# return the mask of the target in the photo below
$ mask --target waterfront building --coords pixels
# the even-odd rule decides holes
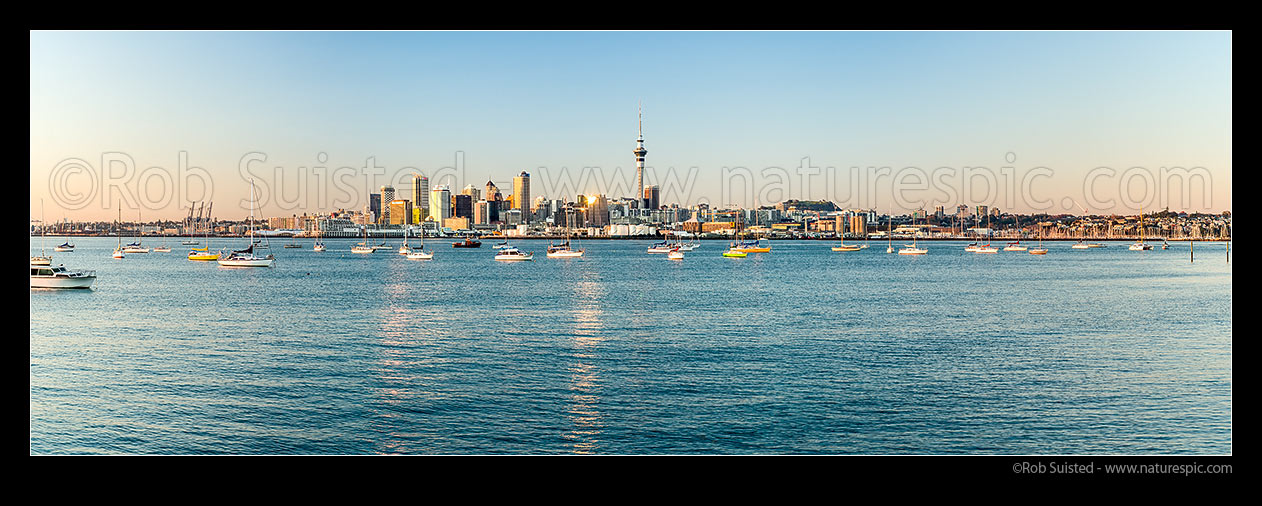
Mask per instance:
[[[491,222],[490,216],[492,205],[492,203],[485,200],[480,200],[474,203],[473,222],[476,225],[489,225]]]
[[[849,227],[848,231],[852,234],[858,236],[866,234],[867,230],[867,215],[863,214],[853,214],[849,216]]]
[[[390,222],[389,211],[389,204],[395,200],[395,192],[394,187],[387,185],[381,187],[380,200],[381,211],[380,212],[378,222],[380,224],[385,224]]]
[[[588,226],[603,227],[610,224],[610,217],[609,204],[604,194],[598,194],[587,199],[586,214]]]
[[[532,210],[529,206],[531,205],[530,194],[530,176],[527,171],[522,171],[514,180],[513,198],[514,206],[520,212],[523,223],[527,223],[531,220],[529,216]]]
[[[661,206],[660,197],[660,188],[656,185],[651,185],[643,187],[643,199],[646,209],[655,210]]]
[[[451,217],[444,220],[443,223],[444,228],[448,228],[454,230],[465,230],[470,228],[470,219],[466,217]]]
[[[480,191],[473,184],[469,184],[462,190],[461,194],[471,197],[471,202],[475,202],[480,200]]]
[[[412,180],[412,190],[413,216],[412,223],[421,223],[429,216],[429,186],[427,177],[419,173],[414,173]]]
[[[466,218],[471,220],[473,217],[473,203],[472,196],[465,194],[461,194],[452,196],[453,202],[453,216],[456,217]]]
[[[430,206],[429,219],[440,223],[444,223],[446,219],[452,217],[451,198],[449,188],[445,185],[438,185],[431,190],[430,199]]]
[[[413,217],[412,202],[404,199],[396,199],[390,202],[387,215],[389,221],[388,224],[395,225],[408,225],[412,223],[411,218]]]
[[[520,209],[512,208],[501,212],[501,216],[505,225],[512,226],[516,226],[522,223],[522,213]]]

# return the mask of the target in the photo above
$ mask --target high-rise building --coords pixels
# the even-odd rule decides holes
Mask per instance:
[[[453,217],[467,218],[472,220],[473,216],[473,197],[465,194],[453,195]]]
[[[603,227],[610,224],[610,216],[607,198],[602,193],[588,198],[586,218],[589,226],[598,227]]]
[[[382,202],[380,193],[372,193],[369,197],[369,205],[367,210],[367,214],[370,214],[374,220],[382,214]]]
[[[643,188],[643,200],[647,209],[658,209],[660,206],[660,190],[658,186],[654,185],[650,185]]]
[[[417,173],[413,175],[412,183],[413,223],[422,223],[428,215],[429,211],[429,189],[428,178],[421,174]]]
[[[493,204],[485,200],[480,200],[474,204],[474,216],[473,223],[475,224],[486,225],[491,223],[490,214]]]
[[[485,195],[485,200],[490,201],[502,200],[502,196],[498,188],[492,181],[488,180],[486,184]]]
[[[411,220],[413,214],[412,209],[412,202],[404,199],[396,199],[390,202],[389,209],[389,224],[394,225],[407,225],[412,223]]]
[[[529,223],[532,211],[531,207],[532,202],[530,196],[530,176],[526,171],[522,171],[519,176],[514,178],[514,187],[513,192],[514,208],[521,211],[522,223]]]
[[[461,194],[466,195],[471,197],[471,201],[475,202],[480,200],[480,191],[473,184],[469,184],[462,190]]]
[[[488,223],[500,221],[500,211],[503,206],[503,198],[499,190],[493,182],[488,180],[486,184],[486,192],[484,198],[488,203]]]
[[[434,187],[431,191],[429,202],[430,204],[430,210],[428,219],[438,222],[440,226],[444,223],[446,219],[452,217],[451,201],[449,188],[445,185],[439,185]]]
[[[643,177],[645,158],[647,151],[644,147],[644,141],[642,131],[642,108],[638,109],[638,129],[637,148],[632,152],[636,157],[636,182],[635,191],[640,192],[645,188]],[[643,194],[635,196],[640,202],[644,202]]]
[[[390,223],[389,208],[389,204],[395,200],[395,192],[394,187],[387,185],[381,187],[381,192],[380,196],[381,202],[381,213],[377,223],[382,224]]]
[[[533,204],[531,207],[531,222],[541,222],[546,220],[552,215],[552,211],[554,208],[546,197],[540,196],[535,199]]]

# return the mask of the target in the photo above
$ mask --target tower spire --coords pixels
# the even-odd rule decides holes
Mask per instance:
[[[644,146],[644,141],[642,133],[642,103],[638,102],[639,130],[639,135],[637,141],[637,146],[633,153],[636,157],[636,188],[633,189],[636,201],[640,203],[640,208],[644,208],[644,181],[643,176],[645,155],[648,153]]]

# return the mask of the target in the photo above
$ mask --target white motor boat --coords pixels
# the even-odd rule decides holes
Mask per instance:
[[[493,258],[498,261],[528,261],[533,260],[533,254],[523,252],[512,246],[501,249]]]
[[[96,278],[95,271],[85,271],[81,270],[73,271],[68,270],[63,266],[31,265],[30,286],[34,288],[79,289],[88,289]]]

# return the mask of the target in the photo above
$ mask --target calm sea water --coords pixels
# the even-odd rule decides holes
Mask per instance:
[[[736,260],[719,256],[725,243],[707,242],[680,263],[644,253],[649,241],[585,241],[586,258],[545,259],[546,241],[516,243],[537,256],[534,262],[495,263],[490,241],[479,249],[452,249],[447,241],[426,241],[437,254],[433,261],[408,260],[389,250],[361,256],[348,252],[355,240],[330,240],[325,253],[281,248],[286,239],[271,240],[275,268],[233,269],[183,259],[187,249],[172,239],[173,252],[110,258],[114,238],[74,239],[78,252],[54,254],[54,263],[99,271],[92,291],[30,291],[30,453],[38,454],[1035,454],[1039,453],[1190,454],[1232,453],[1232,279],[1223,244],[1197,243],[1192,264],[1184,242],[1167,251],[1131,252],[1121,243],[1086,252],[1051,242],[1049,255],[965,253],[964,243],[932,242],[923,258],[885,254],[884,242],[860,252],[832,253],[827,242],[773,242],[773,252]],[[244,241],[214,240],[212,249]]]

